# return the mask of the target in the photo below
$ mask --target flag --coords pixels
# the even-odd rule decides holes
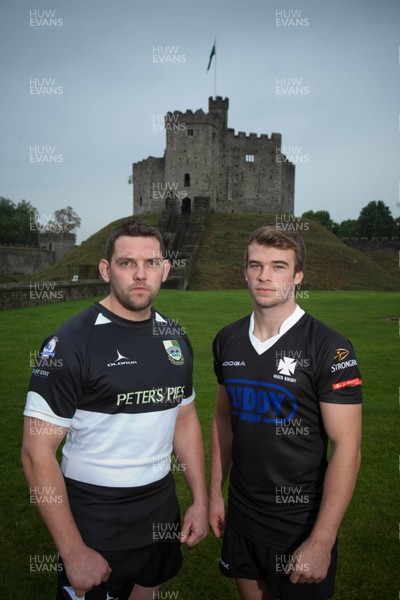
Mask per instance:
[[[211,51],[209,59],[208,67],[207,68],[207,72],[209,71],[211,64],[213,56],[216,55],[216,43],[215,41]]]

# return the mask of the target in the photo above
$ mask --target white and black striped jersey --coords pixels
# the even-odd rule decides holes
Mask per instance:
[[[195,399],[192,384],[192,349],[185,332],[170,320],[152,309],[150,320],[137,322],[124,319],[112,313],[100,304],[95,304],[69,320],[44,341],[32,375],[24,415],[53,425],[68,428],[67,438],[63,448],[62,471],[68,479],[100,486],[128,488],[150,484],[165,477],[169,471],[175,422],[180,406]]]

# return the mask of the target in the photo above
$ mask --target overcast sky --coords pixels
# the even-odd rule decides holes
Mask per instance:
[[[289,0],[203,0],[199,3],[181,0],[72,0],[66,1],[2,0],[0,8],[1,78],[1,116],[0,195],[17,202],[25,198],[37,208],[43,221],[57,209],[71,205],[82,219],[78,243],[113,220],[132,213],[132,186],[127,183],[133,161],[164,154],[165,132],[152,124],[168,111],[201,108],[208,111],[208,97],[214,95],[214,63],[207,74],[206,69],[213,42],[217,38],[217,94],[230,99],[228,126],[247,133],[282,133],[283,150],[296,162],[295,215],[308,210],[328,210],[335,221],[358,217],[361,208],[372,200],[383,200],[395,217],[399,215],[400,115],[400,0]]]

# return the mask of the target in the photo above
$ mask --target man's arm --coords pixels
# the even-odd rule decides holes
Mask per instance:
[[[211,431],[211,466],[210,489],[210,501],[209,518],[210,524],[214,533],[218,538],[222,536],[225,528],[226,514],[226,508],[222,493],[223,486],[228,474],[232,459],[232,442],[231,411],[230,402],[225,387],[219,383],[217,387],[216,406]]]
[[[55,503],[43,501],[40,497],[36,497],[38,509],[48,529],[63,560],[69,581],[76,592],[77,596],[82,596],[93,587],[108,579],[111,570],[106,560],[98,553],[85,545],[78,530],[70,509],[64,479],[56,455],[56,451],[67,433],[68,429],[52,425],[48,423],[48,427],[43,426],[43,422],[36,423],[36,419],[25,417],[24,426],[23,443],[21,457],[26,478],[30,486],[31,495],[39,496],[44,490],[59,500]],[[40,435],[31,434],[40,430]]]
[[[317,518],[310,535],[294,553],[294,559],[287,568],[291,571],[291,582],[296,583],[319,583],[326,577],[331,558],[331,549],[335,542],[340,525],[353,493],[361,461],[361,404],[336,404],[321,402],[320,405],[323,422],[328,436],[332,443],[332,455],[325,476],[321,504]]]
[[[207,516],[208,502],[205,477],[204,451],[201,430],[194,402],[180,406],[174,432],[174,452],[180,464],[185,467],[183,472],[192,496],[193,503],[185,513],[181,533],[181,541],[193,546],[206,536],[208,532],[208,521]]]

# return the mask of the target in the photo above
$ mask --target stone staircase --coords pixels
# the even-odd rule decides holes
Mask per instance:
[[[210,201],[208,197],[194,197],[192,204],[191,211],[185,214],[181,214],[179,203],[177,200],[164,210],[160,218],[159,227],[165,243],[166,251],[166,257],[171,261],[171,270],[167,281],[163,284],[163,288],[170,289],[186,289],[188,282],[190,273],[206,224],[207,216],[210,210]]]

